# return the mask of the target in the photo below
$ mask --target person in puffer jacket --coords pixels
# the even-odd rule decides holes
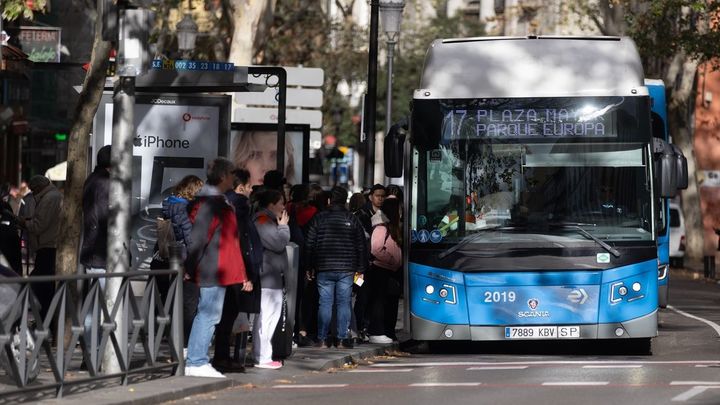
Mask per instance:
[[[385,317],[387,316],[385,301],[389,280],[391,273],[399,270],[402,264],[402,254],[400,246],[401,229],[400,224],[400,207],[398,198],[385,199],[380,209],[371,217],[373,227],[370,252],[371,256],[370,265],[366,277],[366,286],[368,290],[368,301],[367,314],[369,321],[368,331],[370,343],[391,343],[393,339],[387,336]]]
[[[192,238],[191,234],[192,224],[188,215],[188,205],[203,186],[203,182],[199,177],[192,175],[187,175],[174,187],[173,194],[162,201],[162,210],[163,218],[171,220],[175,241],[182,244],[181,257],[183,261],[187,258],[187,248],[191,243]],[[186,348],[192,326],[192,322],[196,314],[199,295],[199,291],[196,284],[191,282],[184,282],[183,289],[184,346]],[[170,278],[159,276],[157,280],[159,290],[164,303],[170,286]],[[151,268],[165,269],[169,268],[169,262],[154,257]],[[157,252],[157,244],[154,251]]]
[[[213,368],[209,361],[208,352],[216,324],[220,321],[224,302],[225,287],[237,284],[243,284],[243,290],[251,291],[253,287],[247,276],[240,247],[236,215],[224,194],[233,188],[234,177],[233,173],[234,165],[228,159],[218,158],[209,163],[206,183],[189,206],[189,217],[193,225],[191,233],[191,243],[188,247],[188,257],[185,263],[187,274],[200,286],[200,297],[196,315],[194,319],[188,343],[187,360],[185,370],[185,376],[224,378],[225,376]]]
[[[281,362],[272,360],[272,350],[271,339],[281,315],[283,296],[283,274],[290,269],[286,247],[290,241],[289,216],[285,209],[284,198],[280,191],[272,189],[267,189],[257,193],[256,199],[259,209],[254,218],[255,225],[263,246],[263,260],[260,279],[261,287],[261,300],[260,313],[253,326],[253,352],[258,368],[277,369],[283,366]]]
[[[315,215],[310,223],[305,240],[307,258],[317,280],[319,298],[317,347],[329,347],[335,345],[328,336],[334,303],[337,309],[336,335],[340,348],[352,348],[354,343],[348,336],[348,332],[351,319],[351,294],[355,273],[360,280],[368,265],[367,255],[368,249],[364,231],[360,220],[345,208],[349,191],[337,185],[331,189],[331,207]]]

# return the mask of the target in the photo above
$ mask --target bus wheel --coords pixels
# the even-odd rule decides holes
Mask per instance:
[[[625,347],[629,353],[627,354],[642,355],[652,355],[652,338],[631,338],[625,343]]]

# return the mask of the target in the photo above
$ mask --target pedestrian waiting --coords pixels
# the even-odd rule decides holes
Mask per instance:
[[[242,257],[235,213],[232,207],[226,200],[225,193],[233,188],[234,177],[233,173],[234,165],[228,159],[218,158],[210,163],[207,173],[207,181],[189,207],[189,216],[192,223],[191,241],[186,262],[186,271],[200,288],[200,298],[189,338],[185,376],[224,378],[209,362],[208,353],[215,327],[221,319],[226,287],[236,284],[243,284],[243,290],[252,291],[252,283],[249,282]]]
[[[260,368],[277,369],[283,366],[281,362],[272,360],[273,351],[271,341],[272,337],[281,315],[283,299],[283,274],[289,270],[288,254],[286,249],[290,240],[289,217],[285,209],[284,197],[281,192],[275,189],[266,189],[259,192],[256,198],[260,211],[255,214],[254,221],[264,249],[261,279],[261,302],[259,318],[254,324],[253,331],[253,353],[255,358],[256,366]]]
[[[330,208],[315,215],[309,226],[306,239],[306,248],[308,260],[317,280],[319,299],[317,347],[330,347],[336,345],[328,335],[334,305],[337,313],[336,332],[337,344],[342,348],[353,348],[353,343],[349,336],[349,329],[351,318],[351,295],[354,278],[361,280],[367,267],[367,243],[361,222],[345,208],[349,192],[341,186],[332,187]]]

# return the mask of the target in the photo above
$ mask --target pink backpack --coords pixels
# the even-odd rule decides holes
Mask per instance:
[[[400,246],[392,238],[386,225],[378,225],[373,230],[371,237],[371,263],[382,268],[393,271],[397,271],[402,266],[402,252]]]

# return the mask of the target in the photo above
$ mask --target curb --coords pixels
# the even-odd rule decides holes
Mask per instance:
[[[706,278],[704,274],[704,270],[700,269],[700,270],[689,268],[670,268],[670,277],[672,281],[673,276],[680,279],[691,280],[697,280],[704,281],[710,283],[720,283],[719,279]]]
[[[91,396],[81,393],[68,395],[60,399],[47,399],[35,403],[43,405],[75,404],[82,400],[81,396],[85,395],[85,400],[90,401],[94,405],[151,405],[164,402],[175,401],[191,396],[210,393],[248,384],[234,378],[216,379],[185,377],[177,377],[173,376],[145,382],[140,382],[123,386],[118,386],[92,391]],[[393,343],[356,352],[352,352],[338,358],[327,361],[315,371],[326,371],[336,368],[341,368],[346,364],[352,364],[379,355],[383,355],[389,350],[397,350],[401,347],[399,343]]]
[[[358,363],[359,361],[380,355],[385,355],[388,350],[399,350],[400,344],[396,342],[393,343],[370,349],[357,353],[351,353],[340,358],[326,362],[318,371],[326,371],[335,368],[342,368],[345,364]]]

